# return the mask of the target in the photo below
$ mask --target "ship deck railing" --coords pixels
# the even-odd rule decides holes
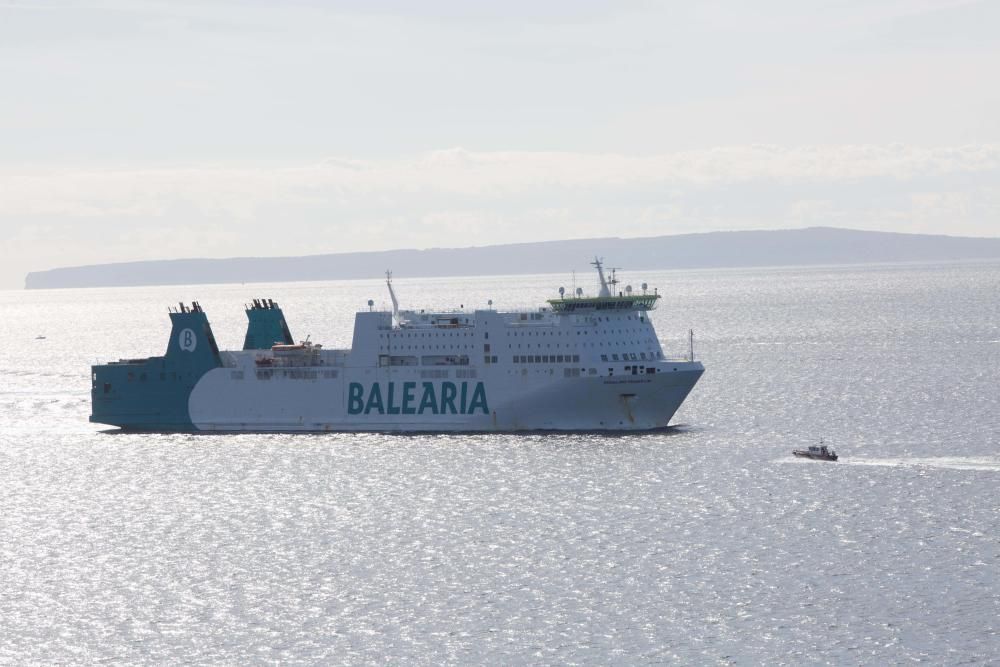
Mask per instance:
[[[115,361],[105,362],[99,362],[94,365],[107,365],[111,366],[116,365],[139,365],[146,364],[150,358],[132,358],[128,359],[120,359]]]

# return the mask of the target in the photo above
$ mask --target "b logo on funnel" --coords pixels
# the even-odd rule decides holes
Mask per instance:
[[[180,349],[185,351],[192,352],[196,349],[197,341],[194,331],[189,328],[185,328],[179,334],[178,341]]]

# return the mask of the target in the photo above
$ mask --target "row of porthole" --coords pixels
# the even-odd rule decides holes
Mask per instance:
[[[521,337],[530,336],[562,336],[564,332],[543,332],[506,332],[507,336]],[[593,333],[600,334],[616,333],[621,334],[627,331],[642,331],[646,328],[628,328],[624,330],[619,329],[617,330],[601,330]],[[573,332],[577,335],[590,335],[590,331],[585,330]]]
[[[621,341],[617,343],[618,347],[629,345],[640,345],[641,343],[634,341]],[[566,345],[566,349],[576,349],[578,345]],[[547,349],[552,347],[551,343],[544,346]],[[531,349],[531,344],[526,344],[526,349]],[[647,340],[646,344],[652,344],[653,340]],[[514,349],[513,344],[509,344],[509,349]],[[521,349],[521,343],[517,344],[517,349]],[[599,343],[598,346],[603,347],[605,343]],[[538,349],[542,349],[542,345],[538,344]],[[559,348],[561,344],[556,344],[555,347]],[[608,347],[612,347],[612,345],[609,341]],[[590,347],[594,347],[594,344],[590,344]],[[587,347],[587,343],[582,346]]]
[[[457,334],[453,333],[443,334],[418,333],[411,334],[409,333],[405,334],[399,333],[401,334],[379,334],[380,338],[388,337],[393,338],[397,337],[400,338],[416,338],[437,337],[440,335],[450,337],[460,336],[461,337],[468,337],[472,335],[468,333]]]

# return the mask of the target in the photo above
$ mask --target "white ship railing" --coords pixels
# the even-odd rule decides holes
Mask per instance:
[[[695,361],[694,348],[694,334],[693,330],[689,330],[688,335],[688,349],[686,355],[672,355],[664,354],[664,360],[669,361],[684,361],[691,362]],[[666,349],[668,341],[660,339],[659,342],[661,349]]]

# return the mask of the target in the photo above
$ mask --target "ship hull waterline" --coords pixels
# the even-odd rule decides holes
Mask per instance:
[[[466,381],[428,381],[420,378],[416,370],[350,369],[334,378],[301,379],[302,372],[289,379],[279,372],[261,381],[252,372],[242,373],[244,379],[234,379],[230,368],[217,368],[206,373],[190,388],[186,401],[175,401],[171,407],[150,412],[148,400],[132,406],[95,395],[95,410],[90,421],[137,432],[256,433],[377,432],[381,433],[582,432],[631,432],[664,430],[704,371],[700,362],[660,362],[656,374],[599,376],[564,379],[553,375],[550,379],[505,374]]]

